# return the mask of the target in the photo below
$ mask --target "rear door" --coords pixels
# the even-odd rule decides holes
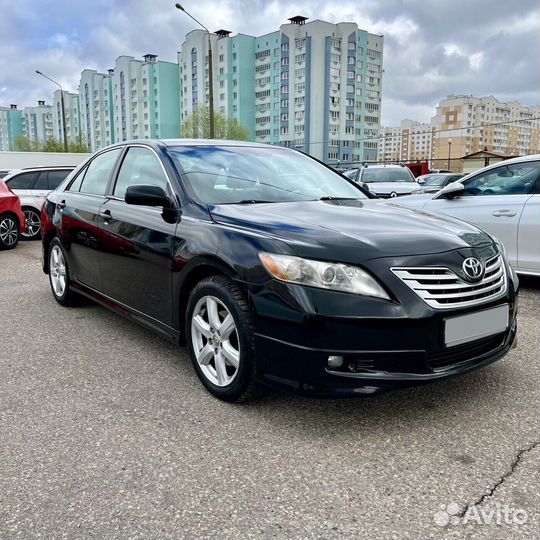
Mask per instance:
[[[57,204],[55,219],[61,222],[62,238],[68,253],[68,261],[72,275],[77,281],[98,291],[102,291],[102,280],[99,253],[103,247],[99,224],[99,211],[104,201],[111,177],[123,148],[114,148],[97,155],[81,170],[61,195]]]
[[[30,196],[38,178],[41,172],[37,171],[29,171],[20,173],[6,180],[6,184],[21,198]]]
[[[540,243],[539,239],[540,225],[540,179],[537,179],[530,197],[526,202],[519,224],[518,235],[518,270],[540,274]]]
[[[159,157],[151,148],[143,146],[130,146],[123,158],[115,184],[110,195],[101,208],[100,217],[103,239],[103,249],[101,253],[104,292],[113,299],[167,325],[172,327],[172,258],[176,226],[176,221],[164,218],[162,208],[126,204],[124,198],[127,187],[138,184],[160,186],[173,198],[167,175]]]
[[[507,251],[510,262],[513,266],[518,266],[518,226],[526,203],[530,196],[530,191],[540,172],[540,164],[536,162],[526,162],[507,165],[489,169],[478,174],[464,182],[466,190],[463,194],[450,199],[442,197],[430,200],[424,208],[433,212],[446,214],[474,224],[485,230],[502,241]]]

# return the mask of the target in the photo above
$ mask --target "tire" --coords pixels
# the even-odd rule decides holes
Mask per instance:
[[[64,249],[59,239],[55,237],[50,244],[48,253],[49,269],[49,280],[53,296],[57,302],[63,306],[68,307],[74,306],[80,303],[81,297],[69,287],[69,267]],[[61,278],[63,275],[63,281]]]
[[[212,276],[198,283],[191,292],[187,307],[185,329],[187,345],[194,368],[203,385],[214,396],[224,401],[236,403],[249,401],[257,395],[259,388],[255,381],[256,367],[252,317],[246,301],[236,284],[226,276]]]
[[[32,207],[23,207],[22,210],[24,212],[26,221],[26,227],[25,232],[21,234],[23,240],[36,240],[41,238],[41,215],[40,211]]]
[[[0,215],[0,250],[7,250],[15,248],[19,242],[20,236],[19,223],[16,217],[8,212],[4,214]]]

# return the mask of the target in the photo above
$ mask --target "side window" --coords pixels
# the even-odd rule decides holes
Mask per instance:
[[[127,187],[134,185],[151,185],[161,187],[165,192],[169,192],[167,178],[164,172],[160,161],[153,151],[142,147],[130,147],[122,163],[113,193],[114,197],[124,198]]]
[[[11,189],[33,189],[39,174],[39,172],[29,172],[25,173],[22,173],[8,180],[7,183]]]
[[[108,182],[117,159],[121,151],[121,147],[103,153],[99,155],[91,161],[85,171],[81,174],[70,188],[70,191],[79,191],[83,193],[99,195],[105,195]],[[78,190],[75,188],[78,183],[80,186]],[[78,180],[82,177],[82,181]]]
[[[71,172],[70,170],[58,170],[54,171],[48,171],[48,189],[53,190],[57,188]]]
[[[47,190],[48,188],[48,172],[46,171],[42,171],[39,175],[39,176],[35,184],[33,189],[38,190]]]
[[[516,195],[529,194],[533,189],[540,173],[540,163],[535,162],[505,165],[489,170],[476,176],[465,183],[466,189],[464,196],[470,196],[495,195]]]

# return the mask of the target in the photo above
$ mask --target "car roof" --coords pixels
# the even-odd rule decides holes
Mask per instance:
[[[363,165],[363,168],[397,168],[401,169],[406,168],[404,165],[392,164],[367,164]]]
[[[189,139],[180,138],[176,139],[136,139],[118,142],[108,146],[108,149],[116,147],[120,147],[128,145],[144,145],[152,147],[167,146],[167,147],[188,146],[224,146],[247,147],[272,148],[277,148],[285,150],[294,151],[294,149],[278,145],[273,145],[248,141],[227,140],[209,139]]]

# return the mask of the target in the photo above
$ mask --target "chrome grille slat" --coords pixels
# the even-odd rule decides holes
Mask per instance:
[[[507,277],[505,267],[500,254],[486,261],[484,277],[480,281],[475,283],[467,282],[447,267],[415,267],[391,268],[392,272],[399,278],[430,306],[439,309],[448,309],[475,305],[493,300],[503,295],[507,288]]]
[[[463,289],[463,282],[459,282],[456,278],[456,283],[452,283],[431,284],[419,283],[418,280],[412,281],[414,285],[420,287],[424,287],[428,290],[432,291],[437,290],[446,290]],[[485,283],[482,281],[479,283],[468,285],[473,285],[473,288],[480,290],[482,288],[490,285],[492,279],[494,280],[502,277],[502,270],[503,269],[499,268],[496,273],[488,277],[490,278],[489,283]],[[465,288],[469,289],[472,287],[467,287]]]

